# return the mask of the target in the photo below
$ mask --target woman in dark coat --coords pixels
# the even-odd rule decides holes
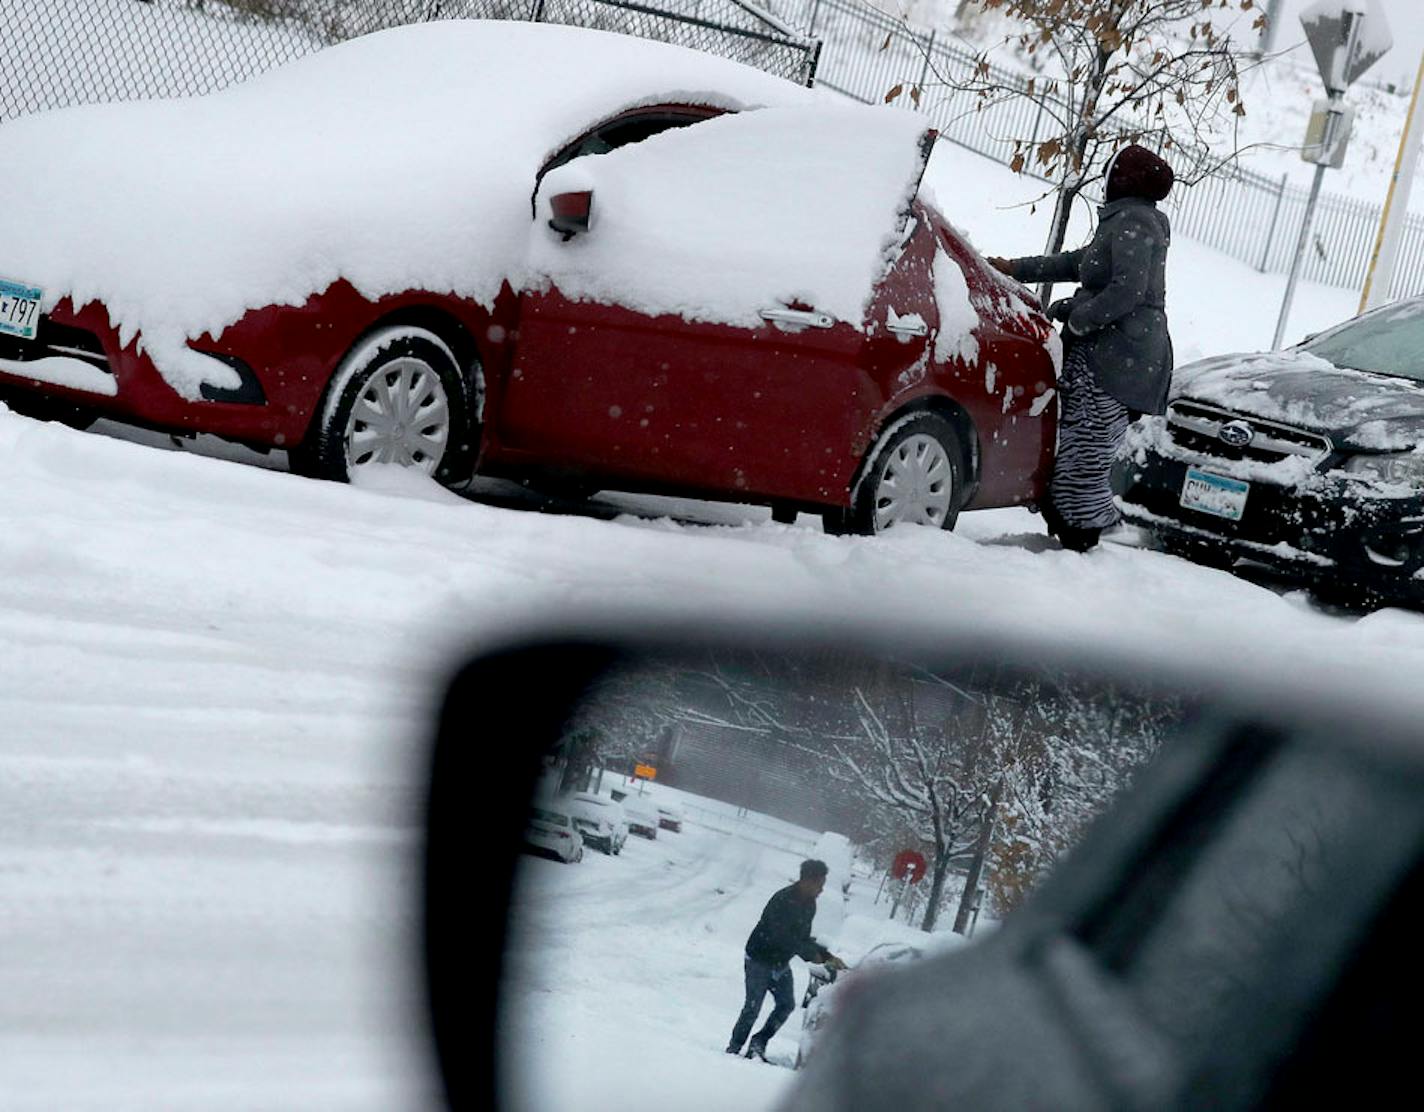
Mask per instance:
[[[1000,271],[1022,282],[1079,282],[1081,287],[1072,297],[1053,302],[1048,315],[1064,323],[1064,361],[1059,383],[1061,403],[1058,448],[1048,496],[1041,507],[1048,530],[1067,548],[1083,552],[1096,545],[1100,533],[1120,519],[1110,489],[1110,471],[1131,419],[1142,414],[1163,414],[1174,361],[1165,311],[1165,262],[1170,239],[1169,219],[1155,205],[1168,194],[1175,178],[1167,162],[1135,143],[1116,153],[1106,174],[1106,198],[1094,237],[1085,248],[1051,256],[988,260]]]

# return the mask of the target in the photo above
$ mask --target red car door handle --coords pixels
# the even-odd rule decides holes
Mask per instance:
[[[886,325],[887,330],[898,335],[917,337],[928,335],[928,326],[922,319],[911,322],[902,320],[896,323]]]
[[[763,319],[776,324],[800,327],[829,328],[835,324],[835,318],[827,313],[813,310],[809,311],[779,308],[761,310],[760,314]]]

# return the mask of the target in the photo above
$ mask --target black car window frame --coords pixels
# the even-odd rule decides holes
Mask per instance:
[[[685,105],[659,105],[628,110],[601,121],[563,146],[545,162],[537,174],[531,198],[531,210],[535,206],[539,187],[545,175],[552,170],[586,154],[602,154],[652,137],[665,131],[688,126],[726,114],[726,110],[707,106]]]

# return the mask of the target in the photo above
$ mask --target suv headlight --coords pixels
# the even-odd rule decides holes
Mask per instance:
[[[1359,478],[1372,479],[1392,484],[1404,484],[1424,486],[1424,454],[1411,451],[1389,453],[1356,455],[1346,460],[1342,468],[1345,473]]]

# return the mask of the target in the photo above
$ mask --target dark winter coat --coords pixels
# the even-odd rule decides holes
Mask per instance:
[[[1164,414],[1173,365],[1173,354],[1165,310],[1165,262],[1170,239],[1169,219],[1153,203],[1138,197],[1125,197],[1101,207],[1095,236],[1085,248],[1060,254],[1011,260],[1013,276],[1022,282],[1080,282],[1067,322],[1071,339],[1088,347],[1089,365],[1100,388],[1131,410],[1151,414]]]
[[[747,957],[771,965],[785,965],[794,954],[809,962],[819,962],[830,956],[825,947],[810,935],[816,908],[815,898],[804,899],[795,883],[776,892],[766,904],[760,919],[748,938],[745,949]]]

